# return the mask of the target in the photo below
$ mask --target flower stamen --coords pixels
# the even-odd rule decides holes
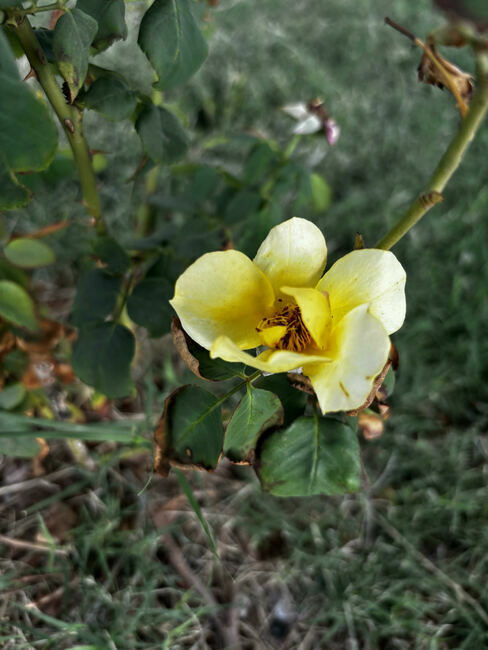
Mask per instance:
[[[281,311],[270,317],[262,319],[256,329],[259,332],[269,328],[278,327],[285,328],[284,333],[274,345],[278,349],[300,352],[306,348],[312,341],[311,335],[303,321],[300,309],[297,305],[287,305]]]

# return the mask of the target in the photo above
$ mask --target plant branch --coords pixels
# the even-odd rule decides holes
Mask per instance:
[[[441,75],[444,85],[446,85],[455,98],[462,117],[466,116],[468,109],[468,107],[461,95],[449,72],[438,58],[434,50],[430,46],[425,44],[411,32],[388,17],[385,18],[385,23],[404,35],[408,38],[423,51]]]
[[[39,6],[33,5],[25,9],[21,7],[15,9],[15,14],[20,16],[33,15],[43,12],[47,12],[59,10],[65,10],[65,2],[60,1],[58,2],[54,2],[50,4]]]
[[[77,108],[67,104],[63,94],[56,80],[52,66],[48,63],[32,27],[25,16],[18,16],[16,21],[15,32],[34,71],[38,80],[46,95],[64,130],[74,155],[80,180],[84,205],[92,218],[98,234],[103,234],[107,231],[102,218],[101,205],[90,154],[82,129],[82,112]]]
[[[433,174],[421,195],[417,197],[408,210],[393,228],[376,244],[376,248],[388,250],[402,238],[426,213],[429,209],[442,200],[442,191],[462,161],[465,152],[476,133],[488,109],[488,83],[486,61],[480,57],[478,64],[478,80],[479,86],[474,96],[467,114],[462,121],[459,129],[438,164]]]

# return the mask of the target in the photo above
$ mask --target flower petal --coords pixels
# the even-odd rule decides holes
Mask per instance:
[[[298,135],[308,135],[313,134],[317,132],[323,128],[323,124],[321,120],[318,116],[312,114],[305,119],[301,121],[293,128],[292,133]]]
[[[395,256],[390,252],[377,249],[355,250],[339,259],[327,272],[317,285],[317,289],[328,292],[334,321],[339,322],[345,314],[359,305],[369,303],[369,312],[381,321],[388,333],[392,333],[399,329],[404,321],[406,310],[405,294],[404,290],[406,278],[405,270]]]
[[[309,220],[294,217],[273,228],[261,245],[254,260],[255,264],[266,274],[276,292],[283,286],[300,287],[313,287],[318,281],[325,267],[327,256],[327,250],[325,240],[319,228]]]
[[[306,104],[303,102],[294,103],[288,104],[282,107],[282,110],[287,114],[296,120],[302,120],[307,118],[310,114]]]
[[[315,363],[303,366],[303,373],[308,376],[317,395],[320,406],[323,413],[355,409],[362,405],[370,393],[376,376],[381,372],[387,360],[390,347],[389,337],[380,321],[371,314],[367,305],[361,305],[348,313],[333,330],[331,336],[331,348],[327,351],[332,361],[323,364]]]
[[[238,347],[246,349],[260,345],[260,338],[255,328],[263,317],[269,314],[275,298],[271,285],[260,269],[245,255],[237,251],[209,252],[198,259],[178,278],[175,288],[175,296],[170,302],[180,318],[184,330],[198,343],[209,350],[216,337],[225,334],[233,339]]]
[[[329,301],[327,295],[313,288],[305,288],[281,287],[281,292],[294,298],[300,310],[303,321],[318,347],[323,348],[326,344],[327,335],[330,330],[331,322],[331,310]]]
[[[256,357],[239,349],[239,348],[228,336],[220,336],[215,341],[210,351],[211,358],[218,357],[230,362],[239,362],[262,371],[272,373],[286,372],[300,367],[304,364],[318,361],[327,362],[327,357],[320,355],[313,355],[285,350],[266,350]]]

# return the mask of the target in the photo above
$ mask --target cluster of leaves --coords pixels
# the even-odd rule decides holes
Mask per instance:
[[[166,400],[163,414],[155,432],[156,451],[155,468],[160,475],[167,476],[171,467],[203,469],[209,471],[215,469],[223,455],[233,463],[253,466],[264,489],[278,496],[308,496],[316,494],[341,494],[358,490],[360,486],[360,467],[359,444],[356,432],[358,418],[350,416],[320,416],[312,400],[308,403],[307,394],[293,387],[293,375],[273,375],[264,377],[241,364],[229,363],[219,359],[210,359],[208,351],[191,340],[181,328],[179,321],[174,319],[172,329],[174,344],[188,368],[200,379],[210,382],[234,381],[232,386],[221,398],[198,385],[185,385],[175,390]],[[231,413],[222,408],[239,391],[241,395]],[[383,397],[392,393],[393,385],[390,372]]]
[[[5,13],[0,36],[3,63],[0,89],[8,100],[0,111],[3,175],[0,209],[19,208],[31,199],[37,171],[55,182],[75,173],[72,157],[58,150],[58,134],[53,114],[19,77],[14,57],[26,54],[59,119],[72,145],[73,125],[80,131],[84,112],[94,110],[110,121],[130,120],[140,138],[144,156],[133,179],[145,182],[146,202],[142,207],[146,223],[121,239],[111,236],[105,227],[98,228],[88,256],[80,260],[82,269],[68,325],[61,335],[75,342],[56,351],[71,364],[70,381],[75,376],[109,398],[126,397],[136,390],[130,373],[136,347],[135,325],[145,329],[150,337],[160,337],[170,331],[172,313],[168,302],[176,277],[194,259],[217,245],[234,246],[252,256],[269,229],[293,214],[324,212],[330,203],[330,190],[323,178],[294,160],[273,141],[248,135],[228,139],[228,143],[248,150],[240,173],[232,172],[214,163],[179,162],[188,152],[190,139],[178,116],[161,102],[162,93],[187,82],[207,56],[207,43],[192,12],[191,0],[156,0],[141,18],[137,43],[153,67],[156,79],[152,97],[137,91],[120,72],[93,64],[93,57],[127,35],[124,0],[111,0],[103,6],[92,0],[79,0],[70,10],[63,6],[49,28],[31,28],[27,16],[38,8],[24,9],[21,2],[5,1],[0,4]],[[308,417],[293,424],[294,418],[305,409],[305,396],[278,379],[276,394],[265,389],[276,384],[275,378],[262,379],[257,389],[239,366],[212,361],[202,349],[209,380],[226,380],[239,376],[245,393],[228,426],[224,445],[221,400],[197,386],[185,386],[168,401],[162,421],[172,421],[166,439],[171,449],[159,465],[179,464],[213,469],[223,453],[236,462],[255,463],[257,442],[262,483],[277,494],[335,492],[358,488],[359,463],[354,430],[338,421],[326,421],[333,439],[335,429],[338,443],[319,449],[318,431],[325,421]],[[29,384],[25,377],[31,365],[26,344],[44,348],[43,360],[58,363],[51,353],[62,337],[47,338],[43,309],[35,302],[28,272],[55,264],[55,254],[43,238],[63,223],[26,235],[7,239],[0,262],[0,322],[2,341],[2,408],[15,412],[39,413],[29,389],[39,389],[39,383]],[[301,429],[290,440],[310,452],[289,485],[272,474],[282,448],[271,437],[262,446],[261,433],[284,424]],[[44,65],[51,83],[63,91],[63,105],[57,106],[44,78]],[[186,404],[191,405],[189,432],[181,433],[180,413],[186,418]],[[154,228],[154,218],[161,210],[170,212],[172,219]],[[341,444],[351,445],[350,463],[340,462]],[[160,166],[171,166],[169,180],[161,180]],[[208,145],[207,152],[223,145],[222,140]],[[21,354],[23,363],[11,364],[11,357]],[[204,418],[194,410],[200,406],[208,411]],[[24,129],[26,124],[37,124],[33,131]],[[287,403],[286,417],[279,398]],[[12,139],[10,133],[23,135]]]
[[[85,110],[96,110],[110,120],[131,119],[146,154],[153,164],[175,162],[187,151],[189,139],[178,118],[164,106],[154,102],[153,98],[134,90],[120,72],[92,64],[90,58],[106,49],[115,41],[127,37],[124,0],[111,0],[102,4],[92,0],[79,0],[75,7],[61,14],[52,29],[39,28],[29,32],[26,14],[36,12],[37,7],[24,11],[20,1],[4,0],[0,5],[4,12],[4,24],[0,32],[0,93],[3,99],[0,111],[0,208],[7,209],[23,206],[31,197],[31,191],[20,183],[18,176],[45,169],[67,158],[62,155],[53,160],[58,145],[58,134],[52,114],[19,77],[14,58],[30,51],[21,30],[27,30],[41,63],[49,68],[55,85],[59,76],[64,80],[63,91],[73,116],[81,116]],[[128,395],[132,388],[128,369],[134,352],[134,339],[130,329],[114,321],[105,322],[106,317],[112,313],[121,291],[123,277],[131,265],[129,254],[112,238],[102,233],[93,244],[93,256],[102,268],[92,268],[81,277],[73,310],[72,323],[79,328],[79,337],[73,353],[73,364],[79,377],[110,396]],[[190,0],[180,0],[176,3],[156,0],[142,18],[139,28],[138,44],[152,65],[157,77],[155,89],[169,89],[184,83],[200,66],[207,54],[207,44],[192,14]],[[4,333],[14,325],[35,334],[39,329],[37,309],[28,290],[28,277],[20,269],[32,269],[52,264],[55,260],[52,250],[39,239],[17,238],[7,242],[0,260],[0,315]],[[129,309],[136,321],[146,325],[147,302],[161,304],[163,312],[168,310],[169,284],[151,277],[138,284],[129,300]],[[162,334],[165,328],[158,313],[155,334]]]

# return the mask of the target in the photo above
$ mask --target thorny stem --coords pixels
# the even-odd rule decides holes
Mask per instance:
[[[46,5],[39,6],[33,5],[23,10],[21,7],[15,9],[15,13],[22,16],[29,15],[33,15],[42,12],[46,12],[60,10],[65,10],[65,2],[60,1],[58,2],[54,2],[50,4]]]
[[[417,197],[408,210],[394,227],[376,244],[376,248],[388,250],[395,244],[425,215],[427,211],[442,199],[442,191],[460,164],[467,148],[474,137],[488,109],[488,91],[487,60],[480,56],[478,62],[478,73],[477,77],[479,85],[466,116],[462,121],[459,129],[438,164],[433,174],[421,195]]]
[[[422,49],[425,54],[436,68],[442,77],[443,81],[455,98],[462,117],[466,115],[468,108],[450,74],[439,60],[431,47],[425,44],[411,32],[388,17],[386,17],[384,22],[410,39],[415,45]]]
[[[94,221],[97,233],[101,235],[106,234],[106,228],[102,218],[101,204],[89,150],[82,129],[82,112],[75,107],[67,104],[64,96],[57,82],[52,68],[47,61],[36,36],[26,16],[19,16],[15,28],[15,32],[36,75],[37,79],[44,91],[65,132],[73,153],[76,162],[81,185],[84,205]]]

